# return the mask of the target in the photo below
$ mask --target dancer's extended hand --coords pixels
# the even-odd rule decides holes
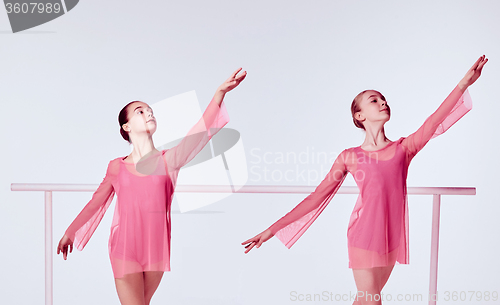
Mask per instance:
[[[260,247],[262,243],[270,239],[273,235],[269,229],[266,229],[266,230],[252,238],[251,238],[244,242],[242,242],[242,245],[249,244],[244,247],[248,249],[246,249],[245,253],[247,253],[255,246]]]
[[[224,93],[226,93],[230,91],[236,87],[240,84],[240,82],[244,80],[247,74],[245,70],[242,74],[237,75],[242,69],[243,68],[239,68],[221,85],[218,89]]]
[[[459,86],[463,89],[465,89],[474,83],[479,77],[481,75],[482,69],[485,64],[488,60],[485,56],[484,54],[483,56],[481,56],[467,72],[463,79],[460,81]]]
[[[73,249],[73,241],[66,236],[66,233],[61,239],[58,245],[57,249],[57,253],[58,255],[61,251],[63,253],[63,257],[65,261],[67,258],[68,250],[68,246],[70,247],[70,251],[69,252],[71,253]]]

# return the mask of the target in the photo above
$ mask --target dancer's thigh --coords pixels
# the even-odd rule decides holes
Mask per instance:
[[[380,289],[381,291],[387,282],[394,267],[394,265],[392,265],[390,266],[382,267],[378,267],[382,269],[381,272],[380,277],[381,275],[380,282]]]
[[[115,283],[117,291],[120,301],[122,305],[145,305],[144,296],[144,277],[143,272],[134,273],[128,274],[121,278],[115,278]]]
[[[144,273],[144,294],[145,304],[148,305],[152,297],[159,285],[161,281],[162,277],[164,273],[163,271],[147,271],[145,272]]]
[[[394,266],[395,265],[390,266],[378,267],[362,269],[352,269],[356,284],[358,292],[358,298],[359,304],[381,304],[381,291],[387,281]]]

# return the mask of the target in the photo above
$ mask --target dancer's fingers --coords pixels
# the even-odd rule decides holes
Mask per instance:
[[[481,62],[478,67],[477,70],[481,71],[483,67],[488,60],[487,58]]]
[[[478,59],[469,70],[470,71],[471,71],[475,70],[478,66],[480,62],[483,58],[483,56],[482,56],[479,58]]]
[[[242,245],[255,241],[255,239],[258,237],[256,236],[254,237],[253,237],[241,243]]]
[[[242,73],[236,76],[236,79],[244,78],[246,76],[247,72],[245,71],[242,72]]]
[[[253,244],[253,241],[248,243],[244,246],[247,247],[248,247],[252,242]],[[243,242],[242,244],[244,244]]]
[[[239,83],[240,82],[244,79],[245,79],[245,78],[247,74],[245,70],[244,72],[236,77],[236,79]]]
[[[244,252],[245,254],[249,252],[255,245],[255,243],[252,243],[250,247]]]
[[[235,78],[235,77],[238,73],[239,72],[243,69],[241,67],[239,68],[234,72],[233,73],[231,76],[231,78]]]
[[[485,56],[483,56],[485,55],[481,56],[480,60],[475,69],[476,70],[480,69],[480,68],[484,62],[485,60]]]
[[[72,253],[73,248],[73,244],[70,244],[70,253]]]

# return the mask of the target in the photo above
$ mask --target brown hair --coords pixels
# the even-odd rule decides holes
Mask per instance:
[[[128,110],[128,106],[135,102],[140,102],[138,101],[132,101],[123,107],[119,113],[118,117],[118,121],[120,126],[120,133],[123,138],[128,142],[131,143],[128,132],[125,131],[122,126],[128,122],[128,114],[129,114]]]

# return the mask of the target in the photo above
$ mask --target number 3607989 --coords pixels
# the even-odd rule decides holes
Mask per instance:
[[[17,14],[23,14],[21,13],[28,14],[41,14],[45,13],[50,14],[54,13],[57,14],[61,11],[61,4],[56,2],[57,3],[6,3],[5,6],[8,14],[14,13]]]

